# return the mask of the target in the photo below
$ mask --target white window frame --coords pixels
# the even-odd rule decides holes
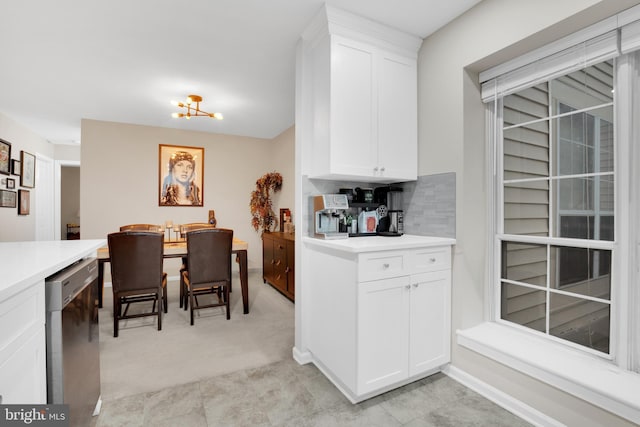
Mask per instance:
[[[640,70],[640,53],[617,59],[616,99],[614,107],[616,147],[614,170],[616,174],[616,231],[615,244],[618,254],[612,258],[612,279],[629,285],[618,286],[611,296],[617,307],[611,314],[611,321],[617,323],[615,336],[611,336],[611,353],[616,355],[610,360],[536,334],[519,327],[496,320],[498,287],[493,285],[500,274],[499,263],[500,255],[499,236],[501,224],[494,223],[495,216],[503,217],[503,197],[494,184],[502,179],[502,154],[492,138],[502,141],[502,127],[496,127],[496,117],[503,110],[494,102],[487,104],[487,160],[487,182],[487,187],[491,202],[488,206],[489,230],[489,253],[493,256],[487,284],[487,321],[470,328],[457,331],[458,344],[510,367],[640,425],[640,375],[631,369],[640,370],[640,314],[636,308],[640,300],[640,275],[638,271],[640,256],[640,170],[631,166],[640,164],[640,123],[634,119],[640,111],[640,78],[632,78],[631,67]],[[628,95],[634,90],[635,94],[633,98]]]

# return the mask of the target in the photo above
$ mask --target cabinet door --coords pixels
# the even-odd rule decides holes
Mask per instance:
[[[409,375],[411,376],[422,373],[450,362],[450,270],[444,270],[430,273],[425,273],[411,276],[410,320],[409,327],[410,334],[409,343]]]
[[[2,404],[46,404],[46,345],[45,328],[43,324],[35,334],[20,341],[20,346],[0,364],[0,399]]]
[[[274,264],[273,262],[273,285],[282,291],[286,291],[287,287],[287,274],[286,270],[287,266],[287,256],[286,243],[284,239],[278,238],[273,241]]]
[[[338,174],[372,176],[377,163],[377,138],[375,124],[376,105],[374,82],[374,52],[370,46],[334,36],[332,40],[331,50],[330,155],[331,173]]]
[[[410,281],[408,276],[393,278],[368,282],[360,282],[358,290],[358,356],[357,395],[367,393],[408,378],[408,336]]]
[[[417,67],[416,60],[382,51],[378,61],[378,140],[379,176],[383,177],[410,180],[417,180]]]
[[[293,300],[295,294],[295,241],[287,241],[287,267],[286,271],[287,275],[287,290]]]
[[[271,282],[274,276],[274,262],[273,240],[270,236],[268,237],[263,234],[263,280]]]

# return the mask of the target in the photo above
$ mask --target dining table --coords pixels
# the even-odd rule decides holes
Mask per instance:
[[[248,315],[249,311],[247,252],[248,246],[248,242],[233,237],[232,254],[236,255],[239,266],[239,272],[243,304],[243,313]],[[98,280],[100,289],[99,296],[99,307],[102,308],[104,283],[104,264],[110,261],[109,249],[107,245],[97,250],[98,268]],[[163,258],[181,258],[187,256],[187,244],[185,239],[180,240],[164,242]]]

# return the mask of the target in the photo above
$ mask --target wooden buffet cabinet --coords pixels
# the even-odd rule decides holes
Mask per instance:
[[[295,299],[295,241],[294,234],[290,233],[276,232],[266,232],[262,234],[263,246],[263,281],[270,284],[293,302]]]

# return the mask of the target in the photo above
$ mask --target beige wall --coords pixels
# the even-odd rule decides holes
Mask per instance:
[[[52,145],[46,140],[40,137],[22,125],[0,113],[0,138],[11,143],[11,155],[12,159],[20,160],[20,151],[23,150],[32,154],[40,154],[50,158],[54,158],[54,150]],[[35,225],[36,199],[37,185],[36,188],[30,189],[30,196],[31,204],[30,209],[31,215],[19,216],[17,213],[17,208],[0,208],[0,242],[17,241],[28,241],[35,240]],[[17,191],[20,187],[20,177],[12,175],[8,176],[0,174],[0,178],[10,178],[15,179],[15,189],[11,191]],[[5,185],[0,185],[0,189],[5,189]]]
[[[283,183],[282,190],[274,195],[273,200],[274,212],[279,215],[279,208],[287,208],[291,211],[294,224],[298,222],[295,210],[294,198],[295,194],[295,165],[294,161],[295,139],[295,127],[292,126],[277,137],[272,140],[272,151],[274,170],[280,172],[283,178]]]
[[[293,130],[286,131],[272,141],[263,139],[197,132],[91,120],[82,120],[81,173],[81,221],[82,239],[106,238],[107,234],[118,230],[120,225],[132,223],[163,223],[170,219],[176,224],[207,221],[208,210],[215,209],[218,226],[233,229],[236,237],[249,242],[249,268],[261,268],[262,256],[260,235],[253,230],[249,208],[250,194],[255,188],[255,181],[265,173],[277,170],[282,173],[285,180],[282,188],[292,195],[279,195],[278,201],[274,200],[274,208],[278,209],[280,201],[287,202],[293,198],[293,181],[290,177],[293,163]],[[158,158],[159,144],[166,144],[199,147],[205,147],[204,157],[205,161],[203,193],[204,207],[158,207]],[[167,270],[170,276],[178,272]],[[286,173],[279,168],[287,169]]]
[[[563,1],[541,0],[534,2],[503,0],[484,0],[472,10],[425,40],[421,49],[419,59],[419,175],[456,172],[457,240],[453,259],[452,364],[459,368],[568,425],[627,425],[622,420],[555,389],[456,345],[455,330],[481,323],[486,317],[487,273],[490,259],[487,255],[487,193],[486,188],[484,107],[480,100],[477,72],[570,33],[634,5],[637,1],[617,1],[571,0]]]

